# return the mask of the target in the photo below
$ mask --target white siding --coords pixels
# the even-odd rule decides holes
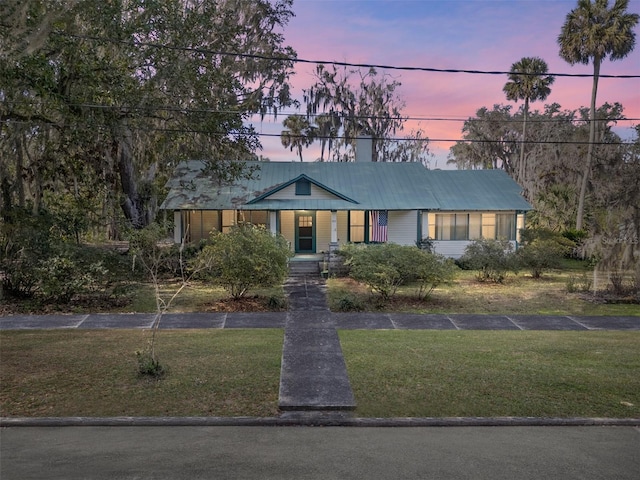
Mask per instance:
[[[433,243],[435,252],[444,256],[456,259],[462,256],[466,247],[473,242],[466,240],[468,241],[462,241],[451,240],[447,241],[434,241]]]
[[[434,241],[433,243],[435,252],[444,256],[456,259],[461,257],[464,253],[465,248],[473,242],[468,240],[464,241],[457,241]],[[510,242],[515,249],[516,245],[514,241]]]
[[[340,199],[337,196],[319,187],[312,183],[310,186],[311,188],[311,195],[296,195],[296,185],[294,183],[268,196],[269,199],[297,199],[330,200]]]
[[[410,211],[389,211],[388,222],[388,242],[403,245],[415,245],[417,238],[417,211],[414,210]]]

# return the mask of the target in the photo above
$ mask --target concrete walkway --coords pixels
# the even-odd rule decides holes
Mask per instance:
[[[289,305],[289,314],[286,321],[282,358],[279,397],[279,407],[282,411],[291,412],[354,410],[355,402],[334,320],[327,306],[325,281],[317,276],[293,276],[288,278],[285,287]]]

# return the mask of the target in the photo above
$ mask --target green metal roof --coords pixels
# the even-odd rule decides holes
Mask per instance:
[[[531,206],[520,195],[521,189],[505,172],[497,170],[478,170],[470,171],[448,170],[428,170],[420,163],[388,163],[370,162],[354,163],[316,162],[312,163],[296,162],[247,162],[247,166],[257,168],[250,179],[240,179],[230,185],[222,185],[204,170],[204,161],[188,161],[180,164],[168,184],[169,194],[160,208],[171,210],[201,209],[206,210],[234,209],[255,210],[482,210],[530,210]],[[272,198],[273,194],[292,184],[299,178],[305,178],[328,193],[326,200],[301,195],[293,199],[282,199]]]

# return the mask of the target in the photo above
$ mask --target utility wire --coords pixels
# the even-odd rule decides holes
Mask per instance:
[[[64,106],[76,108],[84,108],[100,110],[115,110],[138,111],[144,112],[151,111],[161,111],[183,113],[228,114],[239,114],[244,115],[244,113],[236,110],[201,109],[187,108],[176,106],[124,106],[86,103],[69,103]],[[478,122],[483,122],[494,121],[491,119],[472,117],[463,118],[416,116],[412,115],[406,116],[401,115],[397,120],[408,121],[453,122],[465,122],[469,121]],[[570,123],[583,123],[607,121],[625,122],[626,121],[640,121],[640,118],[614,117],[613,118],[593,119],[573,118]],[[569,121],[568,119],[546,118],[528,118],[527,123],[564,123]],[[310,118],[317,118],[331,113],[321,113],[309,114],[285,111],[277,114],[284,116],[300,116]],[[373,120],[394,118],[396,117],[369,115],[355,115],[348,118],[351,119],[368,119]],[[513,118],[501,120],[506,123],[523,123],[520,119]],[[14,105],[21,105],[21,102],[5,102]],[[336,111],[336,115],[340,117],[340,113]],[[258,114],[247,115],[254,116]]]
[[[481,139],[447,138],[390,137],[382,139],[378,139],[378,141],[389,141],[396,142],[411,141],[418,142],[439,143],[443,142],[450,143],[478,143],[497,144],[508,143],[534,145],[589,145],[589,141],[553,140],[546,140],[542,141],[530,140],[507,139],[499,140]],[[209,130],[199,129],[176,128],[160,127],[151,127],[128,125],[131,130],[152,132],[175,133],[198,134],[220,137],[262,137],[277,138],[282,136],[278,133],[268,133],[252,131],[243,132],[241,131],[219,132],[213,132]],[[313,140],[355,140],[369,138],[357,136],[347,137],[344,135],[333,136],[327,135],[315,135]],[[635,144],[634,142],[622,142],[593,142],[593,145],[621,147],[619,146],[631,146]],[[33,123],[25,120],[10,120],[11,123],[33,125]],[[309,138],[304,135],[289,135],[289,138]]]
[[[211,50],[197,47],[188,47],[176,46],[147,42],[129,41],[110,38],[85,35],[70,34],[56,31],[57,35],[84,40],[88,40],[126,45],[136,47],[145,47],[192,52],[208,55],[228,56],[242,58],[271,61],[339,66],[361,68],[368,68],[403,71],[411,71],[441,73],[457,73],[491,75],[510,75],[515,74],[521,76],[537,76],[540,74],[521,72],[472,70],[468,69],[444,69],[428,67],[404,66],[399,66],[379,64],[357,63],[335,61],[303,59],[295,57],[275,56]],[[561,73],[547,73],[546,76],[563,77],[590,78],[593,74]],[[600,74],[600,78],[634,79],[640,77],[640,75],[622,75]]]

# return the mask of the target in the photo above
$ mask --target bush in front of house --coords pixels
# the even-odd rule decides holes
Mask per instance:
[[[426,300],[430,296],[434,289],[440,285],[453,281],[459,269],[453,260],[442,255],[431,253],[427,251],[421,250],[416,266],[417,272],[417,279],[419,287],[418,291],[418,295],[422,300]]]
[[[517,251],[516,255],[521,267],[530,271],[531,275],[535,278],[540,278],[544,272],[560,267],[563,258],[569,254],[576,244],[561,234],[545,229],[525,229],[521,231],[521,246]]]
[[[510,242],[505,240],[485,239],[478,239],[469,244],[465,249],[463,256],[458,259],[458,265],[465,270],[472,270],[476,271],[476,279],[481,282],[489,282],[502,283],[510,271],[517,272],[518,268],[517,260],[514,253],[513,246]]]
[[[418,295],[423,299],[427,297],[436,286],[453,278],[456,268],[451,262],[438,255],[433,254],[413,246],[403,246],[390,243],[386,244],[361,246],[348,246],[341,252],[346,258],[346,262],[350,267],[350,276],[355,280],[365,284],[385,301],[394,295],[399,287],[412,283],[417,283],[419,287]]]
[[[234,299],[242,298],[251,288],[276,286],[285,280],[288,268],[287,263],[292,254],[285,238],[280,235],[273,235],[263,227],[250,224],[240,224],[231,228],[229,233],[215,233],[211,236],[210,244],[205,246],[193,262],[193,266],[200,270],[199,277],[216,283],[225,288]]]

